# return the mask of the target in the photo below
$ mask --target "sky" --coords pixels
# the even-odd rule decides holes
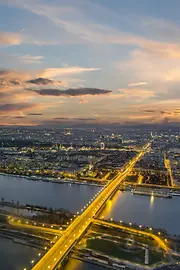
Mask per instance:
[[[114,124],[130,125],[135,124],[157,124],[180,123],[180,19],[179,15],[180,5],[179,0],[52,0],[0,0],[0,125],[19,125],[23,126],[54,125],[58,126],[65,124],[72,125],[85,124],[89,125]]]

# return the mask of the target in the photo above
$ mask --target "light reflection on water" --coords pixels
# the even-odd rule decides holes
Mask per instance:
[[[83,262],[79,261],[80,260],[70,259],[63,269],[64,270],[71,270],[69,269],[74,270],[80,270],[84,268],[82,268],[83,266]]]
[[[20,244],[15,243],[11,240],[3,238],[0,238],[0,269],[5,270],[15,270],[24,269],[26,266],[28,270],[29,268],[30,270],[31,265],[30,261],[37,258],[39,250],[34,248],[25,246]]]
[[[74,259],[70,259],[66,265],[62,270],[104,270],[108,268],[104,268],[104,267],[89,263],[82,262],[78,260]]]
[[[155,196],[151,195],[150,200],[150,208],[153,208],[154,204],[154,197]]]
[[[180,234],[180,219],[176,219],[180,214],[180,198],[175,198],[171,199],[145,196],[132,195],[131,192],[124,192],[118,191],[111,200],[108,201],[100,215],[106,218],[112,218],[117,221],[121,220],[128,223],[130,222],[145,225],[156,228],[164,228],[173,234]],[[79,209],[100,189],[96,187],[69,185],[68,184],[62,185],[39,182],[35,182],[24,179],[20,179],[9,177],[0,176],[0,195],[8,200],[18,200],[22,203],[34,203],[42,205],[52,206],[58,208],[63,207],[73,211],[79,211]],[[94,265],[77,261],[79,260],[70,259],[64,270],[100,270],[105,268]]]
[[[104,209],[102,211],[99,216],[99,218],[104,217],[109,217],[110,219],[112,211],[115,206],[116,208],[116,206],[121,198],[122,192],[118,190],[115,195],[110,199],[112,200],[108,200],[105,205]]]
[[[106,219],[112,218],[117,221],[121,220],[127,223],[132,222],[130,223],[135,223],[140,224],[151,227],[158,228],[166,229],[170,234],[180,234],[180,219],[176,219],[180,214],[180,198],[174,197],[171,199],[167,198],[163,198],[151,196],[134,195],[130,192],[124,192],[118,191],[112,199],[111,202],[107,202],[99,217],[102,218],[102,215]]]

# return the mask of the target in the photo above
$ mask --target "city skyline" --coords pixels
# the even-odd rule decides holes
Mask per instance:
[[[1,60],[0,73],[0,125],[19,125],[23,126],[50,125],[104,125],[119,124],[123,125],[150,124],[180,124],[180,93],[179,89],[180,83],[180,66],[179,13],[180,4],[177,0],[171,1],[138,1],[128,0],[124,1],[62,0],[54,1],[0,0],[0,19],[1,23],[0,36],[0,56]]]

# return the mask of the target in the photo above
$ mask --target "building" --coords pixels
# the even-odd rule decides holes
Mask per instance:
[[[103,150],[105,149],[105,146],[104,142],[101,142],[100,145],[100,149]]]

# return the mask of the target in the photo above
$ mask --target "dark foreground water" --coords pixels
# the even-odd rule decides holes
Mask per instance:
[[[104,270],[108,268],[101,267],[93,264],[81,262],[81,261],[74,259],[70,259],[67,264],[62,270]]]
[[[0,237],[0,269],[3,270],[16,270],[31,269],[32,265],[31,261],[37,259],[38,257],[38,253],[41,252],[40,250],[24,246],[24,245],[17,244],[13,242],[10,240],[3,238]],[[63,269],[64,270],[104,270],[105,268],[94,265],[88,263],[84,263],[78,260],[72,259],[71,258]]]
[[[17,244],[10,240],[3,238],[0,237],[0,269],[5,270],[18,270],[26,268],[26,266],[28,270],[32,266],[31,261],[32,260],[38,257],[39,250],[29,247],[23,245]]]
[[[156,198],[145,196],[141,196],[133,195],[129,192],[122,192],[118,191],[111,201],[107,202],[100,216],[107,218],[111,217],[115,220],[122,220],[125,222],[130,222],[158,228],[165,228],[170,234],[180,234],[180,198],[176,197],[170,199],[160,198]],[[18,200],[22,203],[36,204],[46,206],[57,208],[64,208],[74,212],[79,211],[100,188],[92,186],[87,186],[77,185],[48,183],[39,181],[40,182],[31,181],[23,178],[4,176],[0,175],[0,197],[4,197],[7,200]],[[24,269],[35,256],[37,256],[37,252],[30,248],[15,244],[8,240],[0,239],[0,269],[9,270]],[[63,270],[103,270],[104,268],[90,264],[71,259]]]

